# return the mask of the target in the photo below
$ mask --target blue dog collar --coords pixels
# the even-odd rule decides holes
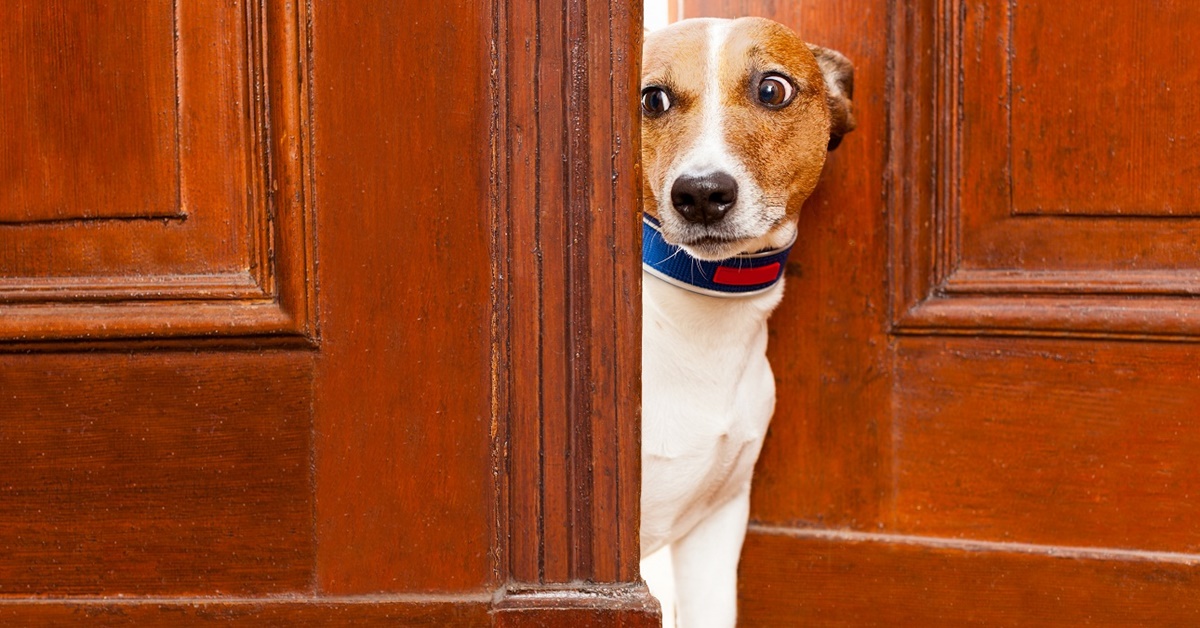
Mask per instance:
[[[666,242],[661,233],[659,221],[649,215],[643,215],[643,269],[656,277],[674,285],[696,293],[719,297],[734,297],[760,294],[774,286],[782,279],[787,258],[794,244],[794,240],[782,248],[747,254],[740,254],[721,261],[708,261],[697,259],[678,246]]]

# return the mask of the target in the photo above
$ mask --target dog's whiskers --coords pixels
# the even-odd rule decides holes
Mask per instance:
[[[669,261],[684,251],[682,247],[676,247],[676,250],[670,255],[662,261],[665,262]]]

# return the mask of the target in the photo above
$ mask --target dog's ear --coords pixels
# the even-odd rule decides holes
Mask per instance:
[[[830,139],[827,150],[834,150],[840,143],[843,136],[857,127],[852,108],[852,103],[854,80],[854,67],[846,57],[837,51],[812,44],[808,44],[817,61],[822,72],[827,89],[827,96],[831,117]]]

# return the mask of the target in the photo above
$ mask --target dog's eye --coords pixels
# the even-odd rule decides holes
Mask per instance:
[[[641,97],[641,105],[645,113],[650,116],[656,116],[665,113],[671,106],[670,97],[664,88],[656,86],[651,86],[642,90]]]
[[[768,75],[763,77],[759,84],[757,92],[759,101],[764,105],[770,108],[781,108],[790,103],[795,94],[795,88],[788,80],[781,76],[775,75]]]

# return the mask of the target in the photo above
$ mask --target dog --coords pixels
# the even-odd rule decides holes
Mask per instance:
[[[670,546],[679,627],[736,625],[737,567],[749,517],[751,476],[775,405],[775,381],[766,357],[768,317],[782,299],[785,257],[797,239],[797,215],[816,185],[827,155],[855,125],[851,108],[853,65],[839,52],[808,44],[782,24],[761,18],[685,20],[647,35],[643,49],[641,151],[644,176],[643,315],[643,414],[641,557]]]

